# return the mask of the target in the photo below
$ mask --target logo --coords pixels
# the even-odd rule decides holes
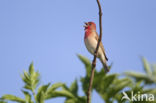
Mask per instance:
[[[152,94],[142,94],[139,92],[135,94],[134,94],[133,90],[130,95],[129,97],[126,92],[121,92],[123,93],[123,97],[122,97],[121,101],[125,99],[125,100],[132,101],[154,101],[155,99],[154,95]]]

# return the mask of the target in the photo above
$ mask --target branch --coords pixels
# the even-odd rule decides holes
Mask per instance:
[[[94,73],[96,65],[97,51],[98,53],[99,46],[102,39],[102,10],[99,0],[96,0],[98,5],[99,11],[99,22],[100,30],[100,34],[97,45],[96,49],[94,53],[94,57],[92,63],[91,77],[90,78],[89,87],[87,93],[87,103],[90,103],[91,95],[93,81],[94,77]]]

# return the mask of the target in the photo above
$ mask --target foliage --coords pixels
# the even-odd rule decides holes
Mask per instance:
[[[40,81],[39,74],[38,72],[35,72],[34,68],[33,63],[29,65],[29,70],[28,72],[24,71],[23,75],[21,77],[23,81],[25,84],[25,85],[22,90],[22,91],[25,96],[25,98],[21,98],[14,95],[7,94],[2,96],[1,99],[3,100],[14,101],[18,103],[44,103],[44,101],[50,98],[56,97],[52,95],[59,91],[56,90],[56,89],[61,87],[65,84],[61,83],[57,83],[52,85],[50,85],[50,83],[38,87]],[[6,103],[4,102],[0,102],[1,103]]]
[[[45,101],[46,100],[58,97],[61,97],[66,98],[65,99],[64,103],[86,103],[86,94],[89,84],[88,82],[90,77],[91,71],[91,63],[86,57],[79,55],[78,56],[78,57],[83,64],[84,64],[86,72],[85,76],[80,78],[80,82],[76,79],[77,80],[73,81],[69,87],[66,84],[62,83],[56,83],[51,85],[50,83],[43,85],[39,86],[40,80],[40,76],[39,72],[34,70],[34,67],[32,63],[29,67],[29,71],[28,72],[24,71],[23,75],[21,76],[23,81],[25,84],[22,90],[22,91],[25,96],[25,98],[21,98],[14,95],[7,94],[2,96],[0,100],[0,103],[7,103],[7,101],[14,101],[18,103],[44,103]],[[129,101],[120,99],[123,97],[123,90],[129,97],[131,96],[131,92],[137,93],[139,91],[140,94],[149,93],[154,94],[156,98],[156,87],[155,89],[156,81],[156,65],[152,65],[152,66],[147,62],[145,58],[142,58],[144,68],[145,72],[143,75],[143,73],[129,72],[125,72],[124,76],[120,74],[105,74],[104,69],[101,69],[101,71],[96,71],[95,69],[95,74],[92,91],[93,90],[95,90],[101,97],[105,103],[116,103],[114,102],[122,103],[126,103]],[[83,97],[79,95],[78,91],[82,91],[79,88],[78,83],[82,83],[82,90],[84,93]],[[148,103],[150,102],[145,101],[140,101],[142,102],[130,102],[133,103]],[[151,102],[150,103],[154,103],[155,102]]]
[[[145,73],[143,74],[144,73],[131,72],[127,72],[125,73],[126,75],[131,77],[135,79],[137,83],[139,81],[144,81],[144,84],[147,85],[152,84],[156,85],[156,65],[155,64],[151,65],[149,64],[145,58],[142,58],[143,66],[144,64],[144,69]]]
[[[2,100],[0,100],[0,103],[8,103],[6,101]]]

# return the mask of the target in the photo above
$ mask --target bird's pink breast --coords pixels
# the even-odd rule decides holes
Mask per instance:
[[[91,35],[91,31],[90,30],[86,30],[85,33],[85,38],[84,36],[85,39],[89,36]]]

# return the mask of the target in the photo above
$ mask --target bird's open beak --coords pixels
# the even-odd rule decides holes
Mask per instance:
[[[85,28],[88,27],[88,23],[86,22],[84,22],[85,25],[84,26]]]

